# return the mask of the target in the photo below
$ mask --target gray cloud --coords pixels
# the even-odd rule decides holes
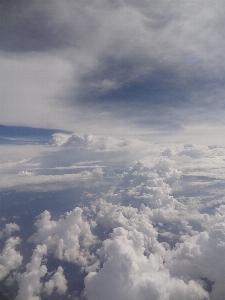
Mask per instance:
[[[146,86],[150,85],[153,89],[153,96],[149,89],[149,102],[154,96],[154,88],[163,91],[168,84],[172,90],[179,88],[186,91],[206,88],[207,84],[212,84],[219,80],[224,80],[223,72],[224,64],[224,39],[222,31],[223,25],[222,12],[224,8],[222,1],[218,0],[213,4],[209,1],[200,1],[196,3],[185,1],[181,2],[175,1],[166,2],[162,0],[149,3],[145,1],[137,3],[133,1],[118,2],[114,3],[99,1],[92,3],[88,1],[73,2],[68,0],[64,2],[59,1],[39,2],[23,2],[19,7],[12,3],[3,11],[5,25],[3,29],[3,35],[8,42],[1,43],[7,50],[16,51],[47,51],[53,49],[62,51],[62,47],[67,52],[75,68],[80,67],[77,76],[79,94],[86,98],[94,93],[101,94],[106,94],[116,89],[126,87],[134,83],[141,83]]]
[[[223,18],[224,6],[223,1],[219,0],[213,3],[209,1],[200,1],[196,3],[187,1],[154,1],[150,2],[118,1],[112,3],[108,1],[53,1],[24,1],[19,4],[14,1],[2,4],[2,32],[3,40],[1,44],[3,65],[6,74],[13,72],[7,60],[20,60],[14,65],[19,76],[6,76],[8,85],[18,87],[17,89],[7,90],[3,87],[4,95],[3,99],[11,99],[18,98],[18,112],[12,121],[13,108],[9,109],[9,100],[3,100],[3,108],[7,113],[3,113],[3,123],[40,126],[40,110],[41,108],[45,127],[56,127],[55,114],[61,121],[61,128],[72,130],[78,125],[81,131],[96,127],[96,132],[105,128],[104,124],[115,124],[115,120],[121,122],[117,129],[134,124],[138,130],[146,131],[145,125],[179,131],[189,124],[218,122],[214,115],[220,111],[219,120],[223,120],[224,107],[223,103],[224,93],[224,49]],[[59,61],[58,72],[49,73],[50,68]],[[29,107],[31,114],[24,116],[24,110]],[[29,90],[38,91],[31,99]],[[64,78],[64,84],[58,84],[58,78]],[[44,76],[44,83],[39,81],[40,76]],[[53,89],[45,83],[51,81]],[[5,56],[5,52],[10,53],[12,58]],[[26,86],[25,82],[30,82],[30,87]],[[37,62],[41,69],[35,67]]]

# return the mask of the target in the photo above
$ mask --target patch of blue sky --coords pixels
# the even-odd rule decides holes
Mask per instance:
[[[28,127],[16,126],[10,126],[0,125],[0,144],[14,144],[18,145],[35,144],[44,144],[48,143],[54,133],[60,132],[63,133],[71,133],[67,131],[49,129],[37,128]]]

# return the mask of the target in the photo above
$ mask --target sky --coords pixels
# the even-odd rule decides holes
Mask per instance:
[[[224,114],[224,32],[224,4],[222,0],[206,1],[141,1],[63,1],[54,0],[42,1],[1,1],[1,44],[0,49],[1,71],[1,124],[6,125],[68,130],[73,132],[123,136],[142,136],[161,139],[161,134],[168,137],[170,141],[179,141],[184,135],[189,142],[214,143],[222,139]]]
[[[224,107],[225,53],[224,25],[225,5],[223,0],[156,0],[151,1],[119,0],[63,0],[0,0],[0,208],[0,298],[4,300],[107,300],[224,300],[225,211],[224,184],[225,174]]]

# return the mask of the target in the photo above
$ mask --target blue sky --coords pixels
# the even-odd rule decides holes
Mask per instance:
[[[219,143],[224,123],[224,46],[223,21],[224,4],[222,0],[213,1],[153,1],[149,3],[145,1],[98,1],[94,3],[87,1],[51,1],[45,2],[29,1],[2,1],[1,6],[1,34],[2,38],[0,56],[2,68],[1,75],[1,113],[0,117],[2,125],[22,126],[73,131],[108,135],[144,135],[148,138],[162,134],[169,135],[171,140],[177,141],[185,135],[187,140],[195,142],[199,138],[203,144],[206,140]]]

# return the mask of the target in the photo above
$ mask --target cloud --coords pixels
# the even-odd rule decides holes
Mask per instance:
[[[49,295],[51,295],[54,289],[56,289],[56,292],[59,294],[65,294],[65,293],[67,290],[67,281],[64,276],[63,271],[63,269],[60,265],[57,270],[48,282],[45,283],[44,288],[44,292],[45,292]]]
[[[119,191],[120,187],[117,187],[114,197],[113,195],[111,201],[115,201],[118,196],[117,202],[128,203],[135,207],[140,205],[141,203],[146,204],[151,207],[157,207],[164,206],[174,201],[170,195],[171,191],[170,186],[165,182],[163,180],[165,176],[167,182],[172,182],[178,179],[179,174],[176,170],[171,168],[169,162],[165,160],[159,160],[152,168],[147,165],[140,162],[136,162],[129,170],[130,171],[124,173],[122,179],[121,184],[121,192]]]
[[[80,1],[73,2],[69,0],[63,2],[53,0],[41,4],[35,1],[21,1],[19,5],[14,1],[2,3],[2,23],[1,64],[3,69],[2,82],[3,99],[1,120],[5,124],[12,124],[64,129],[107,134],[149,134],[150,128],[154,137],[160,138],[154,134],[156,130],[171,131],[175,140],[174,131],[185,130],[186,126],[196,124],[213,125],[220,120],[219,129],[224,118],[223,102],[224,94],[223,82],[224,78],[224,54],[223,16],[224,8],[223,1],[218,0],[214,3],[202,0],[197,3],[186,1],[179,2],[174,1],[166,2],[162,0],[149,3],[145,1],[118,1],[114,3],[100,0],[93,3]]]
[[[47,270],[46,266],[42,264],[43,256],[47,253],[47,249],[46,245],[38,245],[34,251],[32,256],[31,258],[31,262],[26,265],[26,271],[23,273],[18,273],[17,276],[17,280],[19,284],[19,289],[17,297],[15,298],[16,300],[29,299],[36,300],[40,299],[39,295],[43,286],[43,284],[41,280],[47,272]]]
[[[27,54],[20,54],[16,55],[8,54],[1,54],[0,59],[3,71],[1,74],[1,92],[4,100],[1,105],[1,123],[5,125],[16,125],[36,127],[51,127],[55,125],[56,129],[63,124],[52,122],[54,118],[54,114],[58,115],[59,111],[61,116],[65,115],[65,110],[56,105],[58,96],[64,97],[71,78],[71,68],[69,64],[66,60],[48,53],[44,54],[36,52],[34,52]]]
[[[106,183],[105,177],[115,177],[114,169],[121,168],[120,163],[128,164],[145,153],[151,153],[154,149],[149,149],[149,142],[141,141],[137,139],[131,139],[108,137],[82,134],[84,135],[75,134],[55,133],[49,143],[42,145],[19,145],[11,147],[8,145],[3,145],[2,150],[3,155],[0,162],[1,172],[1,180],[0,189],[3,190],[15,187],[17,191],[32,190],[43,190],[47,191],[60,190],[82,186],[88,187],[101,185]]]
[[[76,174],[50,175],[47,176],[43,175],[39,175],[37,176],[31,172],[24,171],[20,171],[19,174],[8,176],[3,178],[2,183],[0,187],[3,190],[13,188],[19,191],[28,190],[38,191],[42,190],[43,191],[60,190],[75,186],[81,185],[86,187],[95,186],[99,185],[101,183],[103,174],[102,169],[98,167],[91,171],[83,171]]]
[[[55,258],[66,261],[75,263],[81,267],[85,268],[86,266],[96,264],[98,267],[98,263],[95,255],[90,253],[89,249],[93,246],[98,242],[97,237],[92,234],[91,228],[89,223],[84,219],[82,214],[83,212],[81,208],[76,207],[73,211],[66,213],[65,218],[61,218],[56,222],[50,220],[52,215],[47,211],[43,212],[40,216],[40,218],[35,224],[37,228],[37,232],[29,240],[37,244],[42,244],[47,246],[47,251],[54,254]]]
[[[5,243],[5,247],[3,249],[0,254],[0,280],[1,280],[8,275],[11,271],[17,269],[20,265],[21,267],[23,257],[21,256],[19,252],[15,250],[16,246],[20,243],[20,239],[17,237],[12,237],[8,239],[7,239]]]
[[[122,228],[118,228],[113,231],[112,240],[104,240],[102,251],[109,258],[104,264],[102,269],[97,273],[90,273],[85,279],[85,291],[89,300],[96,299],[144,299],[149,296],[152,299],[209,299],[207,294],[198,283],[191,281],[186,283],[182,280],[175,277],[171,279],[169,272],[164,268],[162,259],[157,255],[150,254],[148,258],[144,255],[143,236],[136,231],[127,231]]]
[[[90,135],[55,133],[49,143],[37,149],[32,145],[8,151],[8,145],[4,149],[4,154],[1,160],[2,177],[6,193],[8,188],[28,191],[27,196],[36,198],[35,191],[55,191],[74,185],[73,194],[75,199],[64,199],[66,208],[69,200],[71,206],[82,200],[80,205],[66,212],[64,207],[59,211],[50,206],[37,217],[34,230],[28,241],[23,240],[23,244],[33,251],[30,261],[16,276],[19,287],[17,299],[55,297],[85,299],[145,299],[149,296],[153,299],[201,299],[222,300],[224,293],[222,278],[224,278],[224,266],[222,261],[224,256],[225,208],[224,188],[225,148],[217,145],[175,144],[152,144],[138,140]],[[10,272],[21,266],[22,256],[16,249],[19,238],[7,239],[7,245],[2,251],[2,265],[5,280],[10,284]],[[15,223],[9,223],[0,231],[4,237],[19,229]],[[29,204],[26,211],[34,213],[35,205]],[[22,221],[20,225],[21,235],[25,229]],[[42,193],[48,202],[48,193]],[[7,261],[11,261],[11,265],[7,266]],[[49,179],[49,184],[44,183]],[[136,161],[131,162],[134,157]]]
[[[224,289],[221,283],[221,279],[224,275],[224,267],[221,259],[224,254],[224,231],[225,225],[223,222],[214,224],[210,229],[209,232],[203,232],[189,239],[182,245],[176,250],[171,252],[171,260],[167,264],[168,269],[169,267],[170,273],[174,276],[182,276],[182,278],[207,278],[206,284],[207,283],[212,285],[210,299],[222,299],[224,293]]]
[[[5,225],[5,228],[0,231],[0,239],[4,237],[5,236],[9,236],[13,233],[12,232],[21,230],[20,229],[20,227],[15,223],[9,223]]]

